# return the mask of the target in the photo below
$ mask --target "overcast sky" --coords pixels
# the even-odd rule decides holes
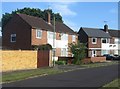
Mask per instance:
[[[21,9],[25,7],[36,8],[38,8],[42,10],[47,9],[48,7],[52,9],[54,13],[60,13],[63,18],[64,23],[74,30],[74,31],[78,31],[80,27],[84,27],[97,28],[103,28],[104,24],[105,24],[104,21],[107,21],[107,23],[111,29],[118,29],[118,2],[2,2],[2,13],[0,10],[0,13],[4,14],[5,13],[10,13],[18,8],[19,9]],[[1,7],[1,3],[0,5]]]

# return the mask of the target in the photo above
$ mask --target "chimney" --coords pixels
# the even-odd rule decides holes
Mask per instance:
[[[108,25],[106,23],[104,26],[104,30],[107,34],[108,32]]]
[[[48,24],[51,24],[51,16],[49,11],[47,12],[48,16]]]

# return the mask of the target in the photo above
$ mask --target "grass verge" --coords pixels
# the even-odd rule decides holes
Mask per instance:
[[[119,89],[120,89],[120,79],[116,79],[111,82],[103,86],[104,87],[119,87]]]
[[[99,67],[103,66],[107,66],[111,65],[118,64],[118,61],[113,61],[109,62],[105,62],[97,63],[83,64],[82,66],[88,68]]]
[[[41,68],[39,69],[35,69],[23,71],[17,71],[5,73],[2,75],[2,81],[3,83],[7,82],[11,82],[25,79],[32,77],[41,76],[42,75],[43,76],[53,74],[64,72],[53,68]]]
[[[1,84],[3,82],[4,83],[8,82],[12,82],[22,80],[33,77],[42,76],[53,74],[55,74],[65,72],[71,70],[71,68],[69,68],[65,70],[63,70],[64,68],[63,69],[55,68],[41,68],[37,69],[34,69],[21,71],[7,72],[2,74],[2,77],[0,77],[0,80],[2,79],[2,82],[0,81]],[[118,63],[117,61],[113,61],[113,62],[100,63],[96,63],[88,64],[80,65],[80,67],[79,65],[80,69],[82,65],[82,69],[83,68],[87,69],[85,68],[91,68],[95,67],[106,66],[115,64],[119,64]],[[76,68],[72,69],[74,70],[78,69]],[[67,68],[67,65],[66,66]]]

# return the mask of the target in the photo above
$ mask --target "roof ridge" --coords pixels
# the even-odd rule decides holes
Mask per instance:
[[[18,13],[19,16],[22,17],[19,15],[24,15],[29,17],[38,19],[43,21],[48,25],[50,26],[53,27],[51,26],[53,24],[49,25],[51,24],[48,24],[45,20],[40,17],[30,15]],[[29,24],[28,21],[27,23]]]

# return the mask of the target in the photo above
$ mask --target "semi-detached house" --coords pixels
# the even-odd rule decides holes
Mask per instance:
[[[118,30],[116,30],[108,29],[108,25],[104,25],[104,29],[93,28],[89,28],[81,27],[78,33],[79,34],[78,38],[81,43],[86,43],[87,49],[87,57],[90,57],[101,56],[105,54],[110,54],[114,55],[115,54],[119,55],[120,53],[120,35],[119,37],[120,31]]]
[[[25,14],[15,14],[8,23],[7,23],[3,29],[2,38],[3,36],[3,48],[11,49],[15,49],[17,50],[19,49],[24,50],[28,50],[32,49],[33,45],[37,45],[50,44],[55,50],[55,56],[57,61],[58,56],[71,56],[71,54],[72,53],[68,52],[68,44],[77,41],[77,35],[73,30],[63,23],[57,22],[55,22],[55,44],[53,47],[53,37],[54,31],[53,26],[50,22],[50,17],[48,14],[48,22],[45,21],[41,18],[36,17],[27,15]]]

